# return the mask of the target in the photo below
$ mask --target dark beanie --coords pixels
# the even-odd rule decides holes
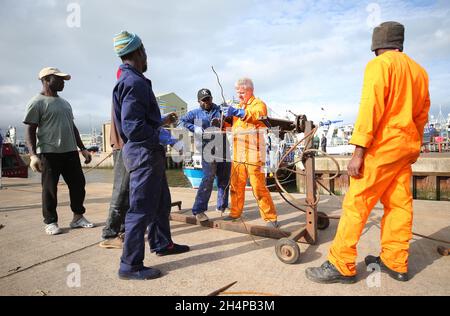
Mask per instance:
[[[385,22],[374,28],[372,39],[372,43],[371,50],[374,51],[378,49],[389,49],[387,48],[398,49],[403,52],[404,34],[405,29],[403,25],[397,22],[389,21],[391,22]]]

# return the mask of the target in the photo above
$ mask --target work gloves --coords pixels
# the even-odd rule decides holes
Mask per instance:
[[[231,117],[233,116],[238,117],[242,119],[245,117],[245,110],[243,109],[239,109],[232,106],[230,106],[224,109],[224,116],[227,117]]]
[[[29,158],[31,158],[30,165],[31,169],[35,172],[42,172],[42,164],[40,159],[37,155],[33,155]]]
[[[195,126],[194,129],[194,134],[199,135],[201,136],[204,132],[203,128],[199,126]]]
[[[90,152],[86,149],[85,149],[81,151],[81,153],[85,159],[84,163],[87,164],[89,164],[91,162],[92,158],[92,156]]]
[[[171,133],[167,130],[167,129],[161,128],[159,130],[159,144],[164,146],[168,145],[173,146],[178,140],[172,137]]]
[[[172,137],[171,133],[167,130],[163,128],[159,128],[159,141],[160,145],[166,146],[169,145],[181,155],[184,153],[184,142],[175,138]]]

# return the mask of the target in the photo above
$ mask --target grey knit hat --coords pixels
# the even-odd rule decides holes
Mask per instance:
[[[398,49],[403,52],[404,35],[405,29],[403,25],[397,22],[389,21],[390,22],[385,22],[374,28],[373,33],[371,50],[374,51],[378,49],[385,49],[389,48]]]

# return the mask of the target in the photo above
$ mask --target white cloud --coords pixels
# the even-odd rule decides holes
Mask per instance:
[[[214,65],[220,76],[227,99],[233,97],[235,80],[243,76],[250,76],[255,80],[256,93],[281,115],[288,109],[318,120],[325,114],[319,108],[325,107],[330,118],[339,114],[349,123],[356,118],[365,64],[374,56],[370,51],[371,30],[367,23],[369,2],[377,2],[382,20],[398,20],[406,25],[405,51],[426,68],[430,76],[430,88],[433,104],[450,105],[448,91],[450,56],[450,22],[448,18],[450,9],[448,1],[426,2],[392,1],[279,1],[237,0],[145,1],[131,0],[124,2],[100,0],[80,0],[81,12],[81,28],[67,28],[67,4],[75,1],[23,1],[3,0],[0,18],[3,51],[0,67],[8,75],[0,77],[0,110],[8,109],[15,112],[0,117],[0,128],[12,124],[20,124],[26,102],[41,89],[36,75],[43,66],[54,65],[72,74],[73,78],[67,85],[63,95],[72,105],[81,129],[88,129],[91,123],[98,126],[109,117],[111,92],[115,81],[115,72],[120,60],[113,54],[112,37],[118,32],[125,29],[138,33],[143,40],[149,55],[149,71],[146,75],[152,79],[156,93],[174,91],[192,107],[197,106],[196,97],[197,89],[210,87],[217,101],[221,102],[220,91],[210,67]]]

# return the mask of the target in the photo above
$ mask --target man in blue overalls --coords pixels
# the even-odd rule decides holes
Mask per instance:
[[[176,140],[172,139],[169,132],[161,127],[163,123],[158,104],[152,89],[152,82],[142,74],[147,70],[147,57],[143,44],[137,35],[125,31],[118,34],[114,39],[114,47],[117,55],[121,58],[123,63],[120,67],[122,73],[113,90],[114,118],[117,128],[122,139],[125,143],[122,150],[124,164],[130,174],[130,207],[125,220],[125,236],[119,272],[119,277],[123,279],[152,279],[161,276],[160,270],[143,266],[145,244],[144,235],[148,226],[148,239],[151,251],[161,256],[185,252],[189,251],[189,246],[174,244],[171,237],[169,218],[171,206],[171,197],[165,173],[165,145],[175,145]]]
[[[220,122],[222,113],[220,107],[212,102],[213,98],[209,89],[200,89],[197,94],[200,107],[187,113],[185,116],[180,119],[180,125],[194,133],[195,142],[202,155],[202,163],[203,177],[197,193],[192,212],[200,222],[209,220],[205,212],[208,208],[208,204],[211,194],[215,177],[217,176],[218,195],[217,200],[217,210],[223,212],[227,209],[228,205],[229,181],[230,177],[231,163],[227,155],[229,156],[229,148],[224,134],[220,134],[220,130],[214,127],[214,122]]]

